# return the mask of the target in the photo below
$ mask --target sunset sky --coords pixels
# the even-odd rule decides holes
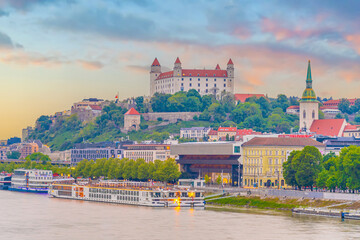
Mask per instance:
[[[224,69],[229,58],[235,63],[236,93],[264,93],[274,97],[281,92],[289,96],[300,96],[305,87],[307,61],[311,59],[314,90],[319,97],[350,98],[359,97],[360,85],[360,1],[325,1],[217,1],[209,0],[199,1],[187,0],[181,1],[109,0],[0,0],[0,139],[21,135],[21,128],[32,126],[40,115],[50,115],[58,111],[70,109],[72,103],[89,97],[113,99],[118,91],[121,98],[149,94],[149,67],[156,56],[165,71],[172,67],[176,57],[180,58],[183,68],[215,68],[217,63]]]

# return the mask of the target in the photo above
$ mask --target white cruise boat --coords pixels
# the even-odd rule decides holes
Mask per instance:
[[[11,181],[11,185],[8,190],[13,191],[29,192],[40,193],[47,193],[50,185],[52,184],[53,179],[53,175],[51,170],[26,169],[16,169],[12,175]]]
[[[155,187],[148,183],[123,181],[125,182],[102,182],[94,184],[87,183],[82,185],[75,184],[66,184],[56,183],[52,184],[49,190],[49,194],[53,197],[71,199],[92,201],[112,203],[136,205],[156,207],[188,207],[195,208],[197,207],[204,208],[205,204],[202,191],[181,189],[162,187]]]

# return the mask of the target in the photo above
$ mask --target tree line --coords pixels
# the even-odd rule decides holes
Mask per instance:
[[[153,180],[167,182],[176,182],[179,178],[181,174],[177,165],[174,159],[168,159],[164,161],[156,160],[153,162],[147,162],[143,159],[132,160],[124,158],[125,159],[105,159],[89,160],[85,159],[79,162],[77,166],[73,167],[61,167],[54,165],[40,154],[36,153],[36,155],[33,154],[27,157],[23,163],[0,163],[0,172],[4,171],[10,173],[19,168],[32,169],[38,169],[51,170],[59,175],[68,176],[90,178],[123,179],[141,181]],[[39,159],[35,159],[36,156]]]
[[[313,187],[333,191],[338,190],[342,191],[349,190],[353,192],[360,189],[360,147],[354,146],[347,147],[342,149],[339,156],[337,156],[332,152],[323,156],[316,147],[308,146],[303,149],[304,150],[291,152],[287,160],[283,165],[283,174],[286,184],[301,189],[305,187],[309,187],[313,190]]]

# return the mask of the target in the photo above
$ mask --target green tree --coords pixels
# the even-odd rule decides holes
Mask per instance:
[[[206,174],[204,178],[205,182],[205,184],[210,184],[210,177]]]
[[[222,177],[219,175],[216,179],[216,183],[219,185],[223,184],[222,183]]]
[[[324,188],[327,186],[326,182],[327,184],[328,176],[328,171],[324,169],[319,173],[319,174],[316,180],[316,186],[319,188]]]
[[[21,155],[21,153],[17,151],[12,151],[7,153],[7,158],[10,159],[19,159]]]
[[[160,180],[166,182],[176,182],[179,178],[181,174],[181,173],[179,170],[179,168],[175,160],[171,158],[165,160],[163,164],[161,166],[159,170],[160,174]]]
[[[49,156],[39,152],[35,152],[37,153],[32,153],[32,154],[27,156],[25,159],[28,160],[40,162],[43,164],[46,164],[47,162],[51,162],[51,160]]]
[[[295,156],[301,153],[301,151],[292,151],[289,156],[287,160],[283,164],[283,174],[286,184],[292,186],[298,186],[295,176],[296,171],[293,166],[293,160]]]
[[[338,105],[338,108],[341,112],[345,114],[346,113],[350,114],[352,113],[350,107],[350,103],[348,99],[341,99]]]

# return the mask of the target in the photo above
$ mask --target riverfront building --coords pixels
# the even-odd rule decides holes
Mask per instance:
[[[236,142],[195,142],[191,143],[186,143],[174,145],[171,146],[171,154],[179,156],[175,159],[180,165],[181,171],[189,174],[194,178],[203,178],[207,175],[212,183],[215,183],[217,178],[221,177],[223,184],[230,184],[236,187],[240,181],[241,183],[241,177],[242,165],[240,161],[240,143]]]
[[[124,145],[123,148],[123,152],[124,158],[126,158],[136,160],[140,158],[145,160],[147,162],[154,162],[155,160],[159,160],[164,161],[171,157],[170,154],[170,145],[166,144],[134,144],[130,145]]]
[[[313,146],[319,149],[323,154],[325,150],[325,145],[315,140],[308,138],[299,138],[269,137],[256,137],[242,144],[243,162],[243,172],[244,178],[243,182],[244,186],[267,187],[277,187],[281,188],[288,187],[284,182],[282,164],[286,161],[291,152],[295,150],[301,150],[306,146]]]
[[[226,70],[222,70],[218,63],[215,69],[183,69],[182,64],[179,58],[176,59],[173,70],[166,72],[162,72],[160,63],[156,57],[151,66],[150,77],[150,95],[152,96],[156,93],[160,93],[173,94],[180,91],[187,91],[191,89],[197,90],[201,95],[214,94],[218,94],[224,91],[229,92],[234,94],[234,65],[231,59],[228,61]]]
[[[200,141],[208,137],[209,131],[210,133],[211,128],[203,127],[193,127],[191,128],[181,128],[180,131],[180,138],[193,139]]]

